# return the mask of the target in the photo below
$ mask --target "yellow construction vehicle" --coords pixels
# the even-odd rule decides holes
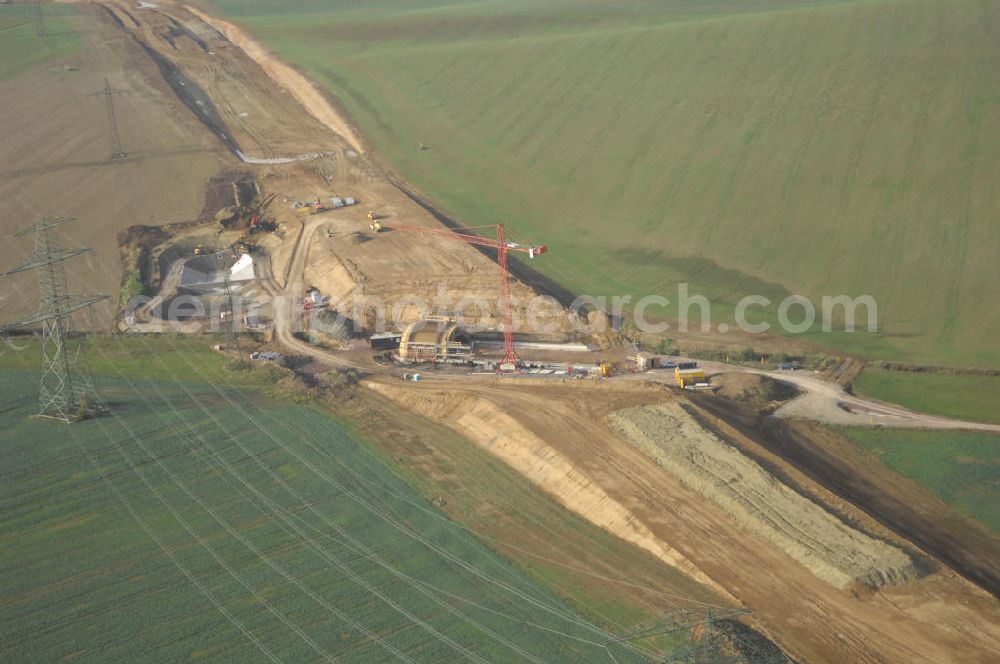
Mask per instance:
[[[194,254],[197,256],[206,253],[206,249],[203,244],[198,244],[194,249]]]
[[[311,215],[323,212],[332,209],[329,205],[321,200],[318,196],[315,201],[299,201],[294,203],[293,208],[296,213],[301,214],[307,214]]]
[[[368,210],[367,213],[367,217],[369,221],[373,222],[377,220],[377,218],[375,210]]]
[[[377,220],[373,220],[369,225],[369,230],[376,233],[381,232],[383,228],[382,224]]]
[[[681,362],[675,369],[675,377],[678,387],[683,388],[692,387],[705,382],[705,375],[704,370],[698,367],[697,363],[691,362]]]

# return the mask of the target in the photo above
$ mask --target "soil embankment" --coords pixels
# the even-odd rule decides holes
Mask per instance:
[[[711,398],[698,398],[698,405],[747,435],[837,495],[856,506],[902,538],[908,540],[964,577],[1000,599],[1000,538],[973,521],[958,514],[945,503],[914,482],[891,472],[841,436],[823,426],[804,421],[786,421],[771,417],[761,418],[734,410],[728,405]]]
[[[136,40],[136,42],[158,67],[164,79],[176,96],[191,112],[199,120],[218,138],[233,155],[240,157],[242,153],[240,147],[232,137],[232,133],[220,116],[212,100],[194,80],[184,74],[175,64],[142,41]]]
[[[449,422],[453,428],[506,462],[569,509],[613,534],[646,550],[673,567],[727,597],[731,595],[678,551],[655,535],[622,504],[609,496],[605,490],[571,461],[490,401],[476,398],[455,398],[443,399],[425,398],[419,393],[398,388],[382,383],[367,383],[369,388],[414,411],[439,421]]]
[[[240,48],[280,86],[285,89],[317,120],[339,135],[358,153],[364,153],[362,141],[352,127],[349,121],[299,72],[271,55],[267,49],[232,23],[208,15],[191,6],[185,6],[187,10],[218,31],[232,43]]]
[[[538,381],[505,378],[492,381],[433,380],[416,384],[378,378],[365,384],[390,402],[447,426],[497,458],[570,511],[643,549],[638,532],[674,551],[753,612],[760,625],[800,661],[914,662],[919,661],[989,661],[997,655],[1000,635],[996,600],[944,567],[927,570],[908,548],[908,544],[869,516],[776,457],[762,460],[750,439],[722,422],[712,422],[711,431],[720,439],[738,448],[768,473],[858,533],[906,552],[926,575],[871,590],[861,582],[846,590],[826,581],[770,540],[748,529],[722,507],[656,463],[652,457],[613,430],[608,420],[612,413],[650,404],[683,402],[684,397],[629,381],[629,391],[619,389],[626,382]],[[697,414],[691,413],[701,427],[710,426]]]
[[[897,548],[855,530],[772,476],[755,462],[702,427],[677,403],[633,407],[610,416],[612,427],[688,486],[720,506],[748,531],[773,543],[820,578],[839,588],[846,588],[856,583],[877,587],[904,582],[918,576],[910,558]]]

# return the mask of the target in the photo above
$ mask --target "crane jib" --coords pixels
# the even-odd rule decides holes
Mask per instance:
[[[520,366],[514,347],[509,275],[507,255],[511,250],[528,253],[530,259],[547,252],[547,245],[529,245],[505,240],[506,230],[503,224],[498,224],[494,227],[496,232],[496,240],[471,233],[460,233],[451,229],[422,227],[407,224],[381,223],[373,220],[372,229],[377,232],[383,228],[387,228],[422,235],[431,235],[497,249],[501,297],[503,306],[504,340],[504,358],[497,365],[498,372],[518,371]]]

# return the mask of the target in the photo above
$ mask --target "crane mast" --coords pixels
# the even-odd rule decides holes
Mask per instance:
[[[421,235],[430,235],[446,239],[462,241],[467,243],[496,249],[499,271],[504,341],[504,356],[498,367],[500,371],[516,371],[519,365],[519,360],[515,352],[513,336],[513,319],[509,278],[508,254],[512,251],[526,253],[532,258],[548,251],[547,245],[539,245],[510,242],[507,231],[503,223],[477,229],[461,229],[455,230],[411,225],[375,220],[370,226],[371,230],[378,232],[386,228]],[[472,231],[490,228],[495,232],[495,239],[476,234]]]

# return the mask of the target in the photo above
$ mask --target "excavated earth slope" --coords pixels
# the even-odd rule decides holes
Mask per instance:
[[[677,403],[635,407],[612,414],[609,419],[613,428],[629,441],[651,456],[660,465],[687,485],[719,505],[745,529],[775,544],[821,579],[839,588],[845,588],[857,583],[878,587],[912,580],[918,576],[911,559],[901,550],[854,529],[778,480],[752,460],[702,427]]]
[[[366,386],[414,411],[445,422],[515,468],[531,481],[554,497],[564,506],[619,537],[648,551],[661,560],[726,597],[731,595],[683,555],[653,533],[624,505],[613,498],[596,482],[571,461],[490,401],[471,397],[438,399],[382,383],[370,382]]]

